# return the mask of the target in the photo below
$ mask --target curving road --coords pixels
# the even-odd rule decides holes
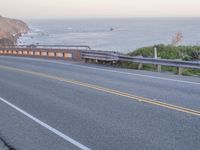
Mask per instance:
[[[196,77],[186,77],[167,74],[107,67],[89,64],[84,64],[76,62],[41,59],[17,57],[0,56],[0,137],[7,141],[10,145],[18,150],[73,150],[77,149],[114,150],[186,150],[199,150],[200,146],[200,78]]]

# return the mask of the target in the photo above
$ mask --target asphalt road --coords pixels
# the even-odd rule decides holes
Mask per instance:
[[[200,150],[200,78],[196,77],[186,77],[160,73],[132,70],[107,67],[96,65],[62,61],[29,58],[0,56],[0,137],[4,139],[7,143],[18,150],[67,150],[84,149],[107,150]]]

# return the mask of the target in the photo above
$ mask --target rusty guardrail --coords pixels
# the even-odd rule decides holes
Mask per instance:
[[[44,48],[40,48],[30,47],[26,48],[18,47],[11,48],[5,47],[7,48],[0,48],[0,55],[12,55],[16,56],[33,57],[38,57],[49,58],[62,59],[81,60],[81,50],[79,49],[75,49],[61,48],[63,49],[57,48],[47,48],[49,47]]]
[[[9,46],[1,47],[0,50],[0,55],[11,55],[29,57],[42,57],[47,58],[64,59],[81,60],[81,51],[86,50],[91,50],[91,48],[89,46],[85,45],[36,45],[32,44],[30,45],[21,45]]]

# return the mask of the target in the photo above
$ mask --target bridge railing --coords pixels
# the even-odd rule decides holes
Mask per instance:
[[[47,58],[62,59],[81,60],[81,51],[80,49],[62,48],[63,49],[59,48],[55,47],[55,48],[50,47],[42,48],[38,48],[30,47],[26,48],[20,47],[10,48],[6,47],[8,48],[0,48],[0,55],[12,55],[16,56],[31,57],[40,57]]]

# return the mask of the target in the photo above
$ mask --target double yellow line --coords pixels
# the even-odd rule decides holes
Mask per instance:
[[[131,94],[108,88],[103,87],[95,85],[82,82],[74,80],[70,80],[60,77],[47,74],[33,71],[26,70],[10,67],[2,65],[0,65],[0,68],[12,71],[16,71],[20,72],[37,76],[50,79],[53,80],[55,80],[71,84],[77,85],[88,88],[103,92],[120,96],[128,98],[135,101],[146,103],[158,106],[169,109],[177,111],[182,112],[193,115],[198,116],[200,116],[200,111],[198,111],[191,109],[179,106],[166,103],[158,101],[159,100],[154,100],[147,98]]]

